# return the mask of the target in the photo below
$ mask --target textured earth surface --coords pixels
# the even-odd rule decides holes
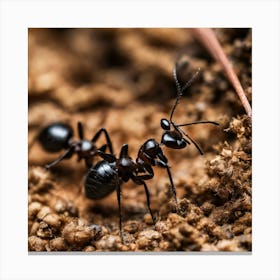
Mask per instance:
[[[218,65],[187,29],[29,29],[29,134],[28,239],[29,251],[207,251],[252,251],[251,120],[247,117],[237,96]],[[75,155],[48,170],[43,167],[58,157],[63,151],[54,154],[45,152],[37,141],[37,135],[45,126],[53,122],[62,121],[72,126],[77,140],[77,121],[83,122],[86,138],[91,139],[101,126],[107,129],[113,142],[114,152],[118,156],[122,144],[129,144],[129,155],[135,160],[140,147],[149,137],[161,141],[162,130],[159,123],[162,118],[168,118],[176,97],[176,88],[172,73],[175,60],[180,62],[179,80],[185,84],[200,67],[200,74],[181,99],[174,115],[175,123],[185,123],[202,120],[211,120],[221,123],[218,127],[208,124],[194,125],[183,129],[203,148],[204,156],[200,155],[193,144],[182,150],[172,150],[162,146],[170,166],[178,198],[178,205],[173,200],[168,177],[165,169],[154,167],[155,175],[153,179],[146,181],[151,195],[151,207],[157,221],[154,226],[148,213],[144,188],[129,181],[122,185],[122,202],[124,242],[120,240],[118,207],[116,191],[101,200],[91,200],[85,196],[83,186],[87,169],[82,161],[78,162]],[[215,31],[243,86],[248,98],[251,103],[251,29],[216,29]],[[98,146],[105,144],[105,138],[99,137]],[[102,159],[95,157],[95,163]]]

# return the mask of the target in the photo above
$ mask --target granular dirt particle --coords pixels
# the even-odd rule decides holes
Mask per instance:
[[[40,222],[39,225],[37,232],[37,236],[43,239],[51,239],[54,235],[52,230],[48,225],[48,224],[44,222]]]
[[[52,212],[51,208],[47,206],[43,206],[40,210],[37,215],[37,219],[42,220],[49,214]]]
[[[139,228],[139,225],[137,221],[131,221],[127,223],[126,223],[124,227],[124,231],[129,232],[127,233],[133,234],[137,232],[138,232]]]
[[[29,250],[34,251],[40,252],[41,251],[46,251],[47,241],[35,236],[30,236],[28,239],[28,246]]]
[[[66,242],[73,246],[83,246],[90,243],[94,236],[94,232],[92,228],[90,226],[86,226],[83,221],[79,220],[73,220],[65,226],[62,232],[62,235]]]
[[[109,236],[105,236],[96,242],[95,241],[95,245],[97,249],[97,250],[102,251],[116,251],[118,249],[118,244],[122,244],[120,242],[120,237],[118,236],[113,236],[107,235]],[[120,246],[122,247],[122,245],[119,245]]]
[[[39,202],[38,202],[34,201],[36,202],[31,202],[28,207],[28,218],[30,219],[34,219],[38,213],[41,209],[42,208],[42,204]]]
[[[56,237],[58,238],[55,238],[51,240],[50,239],[50,244],[49,244],[51,252],[52,251],[66,251],[67,247],[67,243],[66,245],[64,238],[60,237]]]
[[[59,229],[62,223],[62,222],[60,218],[57,214],[49,213],[51,214],[47,214],[43,219],[43,221],[51,227],[55,229]]]

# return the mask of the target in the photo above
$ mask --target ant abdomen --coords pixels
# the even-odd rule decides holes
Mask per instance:
[[[49,152],[58,152],[62,150],[67,148],[69,144],[69,140],[73,137],[73,132],[72,128],[68,125],[64,123],[58,122],[49,125],[43,129],[40,133],[38,137],[39,142],[44,149]]]
[[[90,168],[86,175],[85,182],[85,193],[88,198],[96,200],[104,198],[115,190],[116,190],[116,186],[118,185],[118,174],[116,170],[114,168],[114,163],[110,163],[104,160],[98,162],[94,167]]]

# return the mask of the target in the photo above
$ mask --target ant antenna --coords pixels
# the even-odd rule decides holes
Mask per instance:
[[[200,68],[198,68],[197,72],[193,75],[189,81],[183,86],[183,89],[181,86],[178,80],[177,75],[177,67],[178,63],[176,61],[175,66],[173,72],[173,76],[176,84],[177,92],[177,97],[172,109],[170,117],[170,122],[172,122],[172,119],[175,109],[177,106],[179,102],[179,100],[183,94],[183,93],[192,83],[195,79],[199,73],[200,72]]]
[[[201,148],[196,141],[192,139],[189,135],[184,132],[181,128],[177,127],[178,130],[193,143],[199,152],[201,156],[202,154],[203,156],[203,152]]]
[[[218,126],[219,124],[219,123],[212,121],[198,121],[194,122],[183,124],[176,125],[177,127],[188,126],[198,124],[213,124]]]

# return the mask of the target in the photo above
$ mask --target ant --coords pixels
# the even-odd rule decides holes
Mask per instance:
[[[122,147],[118,159],[112,154],[107,154],[101,151],[97,153],[104,159],[89,169],[85,178],[85,193],[88,198],[96,200],[104,198],[115,190],[117,191],[117,196],[119,212],[119,224],[121,240],[123,241],[122,219],[121,204],[121,188],[122,182],[126,182],[130,179],[138,185],[144,185],[148,209],[154,225],[156,221],[150,207],[150,194],[147,185],[145,181],[153,178],[154,174],[151,164],[166,167],[167,165],[167,161],[161,149],[154,139],[150,139],[140,148],[136,162],[128,155],[128,144],[124,144]],[[170,174],[171,181],[172,180],[171,173]]]
[[[181,149],[192,143],[196,146],[201,155],[203,154],[202,150],[194,140],[179,127],[207,123],[218,125],[218,123],[210,121],[201,121],[184,124],[176,124],[172,119],[175,109],[178,104],[181,97],[186,88],[192,83],[198,72],[186,84],[182,89],[177,77],[177,64],[176,62],[173,74],[175,80],[177,91],[177,97],[171,112],[169,120],[165,119],[161,119],[161,126],[164,130],[160,144],[153,138],[147,140],[139,149],[137,157],[135,162],[128,154],[128,144],[123,145],[118,158],[112,154],[107,154],[99,150],[98,153],[103,159],[90,168],[86,175],[84,184],[85,188],[85,193],[88,198],[96,200],[104,198],[116,189],[119,212],[119,226],[121,239],[123,243],[121,201],[121,186],[123,182],[127,182],[130,178],[135,183],[139,185],[143,185],[145,190],[148,209],[155,225],[155,219],[150,207],[150,195],[147,185],[145,181],[154,178],[153,166],[157,166],[166,169],[168,174],[174,199],[177,205],[177,199],[176,192],[167,158],[164,154],[160,146],[162,145],[174,149]]]
[[[97,133],[93,136],[91,140],[86,140],[84,137],[83,126],[81,122],[78,122],[77,125],[79,140],[73,140],[73,129],[68,125],[64,123],[60,122],[56,122],[51,124],[46,127],[39,133],[38,138],[39,142],[46,152],[58,152],[64,149],[67,150],[55,160],[44,167],[48,169],[59,163],[61,161],[65,159],[69,159],[76,153],[78,157],[78,161],[84,160],[87,168],[91,167],[93,163],[93,158],[98,155],[98,151],[105,152],[108,145],[110,153],[113,154],[112,142],[106,129],[104,128],[100,128]],[[99,148],[95,147],[95,142],[98,140],[102,133],[104,133],[107,143]]]

